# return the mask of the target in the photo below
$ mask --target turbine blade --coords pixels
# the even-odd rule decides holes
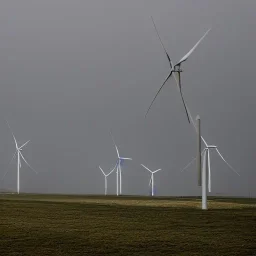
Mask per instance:
[[[182,172],[186,170],[196,159],[197,158],[193,158],[181,171]]]
[[[116,150],[118,158],[120,158],[119,152],[117,146],[115,145]]]
[[[239,177],[241,175],[227,162],[219,151],[218,148],[215,148],[217,152],[224,162],[229,166],[231,170],[235,172]]]
[[[167,51],[162,41],[158,31],[156,25],[152,16],[151,17],[152,21],[158,37],[163,48],[167,57],[171,70],[172,70],[173,66],[173,64],[169,55],[167,52]]]
[[[208,191],[211,192],[211,174],[210,159],[210,151],[208,148],[208,155],[207,153],[208,157]]]
[[[28,140],[28,141],[23,144],[23,145],[19,147],[19,149],[23,148],[30,140]]]
[[[174,78],[178,89],[180,90],[180,88],[178,80],[174,71],[173,76]]]
[[[208,146],[208,145],[203,137],[201,135],[201,138],[204,143],[207,148]]]
[[[18,145],[16,139],[14,135],[14,133],[13,133],[8,121],[6,120],[8,126],[12,134],[14,141],[15,141],[16,149],[18,149]]]
[[[117,167],[117,162],[116,165],[114,167],[106,176],[108,176],[113,172],[114,172]]]
[[[199,44],[209,32],[211,29],[208,29],[205,33],[200,39],[187,54],[183,56],[179,62],[174,66],[177,66],[181,64],[181,63],[187,60],[187,59],[196,48]]]
[[[113,142],[116,149],[117,154],[118,158],[120,157],[119,154],[119,152],[114,139],[112,132],[110,130],[111,137]]]
[[[152,172],[155,173],[161,170],[162,169],[158,169],[154,171]]]
[[[167,81],[171,76],[173,71],[172,69],[171,71],[167,77],[164,82],[161,86],[159,90],[157,92],[150,105],[146,113],[145,117],[145,119],[154,102],[160,92]]]
[[[191,121],[194,127],[194,128],[196,131],[197,133],[197,130],[195,122],[189,109],[186,104],[187,115],[188,113],[189,118]],[[180,91],[180,89],[178,81],[175,73],[173,73],[173,76],[175,80],[178,90]],[[206,147],[208,147],[208,145],[203,137],[201,135],[201,138]]]
[[[10,170],[9,167],[15,157],[17,153],[17,150],[13,155],[9,163],[8,162],[7,170],[3,176],[1,180],[4,180],[5,177],[9,171]]]
[[[184,169],[181,170],[181,172],[185,171],[196,159],[196,157],[192,159],[184,168]],[[201,151],[201,156],[202,156],[206,149],[206,148]]]
[[[195,130],[196,130],[197,133],[197,131],[196,125],[190,111],[188,107],[187,108],[188,114],[193,125]],[[201,138],[206,147],[208,147],[208,145],[202,135]]]
[[[180,93],[182,100],[186,113],[188,121],[190,124],[190,119],[188,113],[187,107],[185,102],[181,88],[180,86]]]
[[[125,160],[132,160],[132,158],[125,158],[121,157],[120,159]]]
[[[146,169],[152,173],[152,172],[149,168],[142,164],[140,165],[142,166]]]
[[[106,175],[101,167],[99,165],[99,168],[103,174],[105,177]]]
[[[28,163],[20,151],[19,152],[20,154],[25,163],[26,163],[31,170],[32,170],[37,174],[39,173],[35,171]]]
[[[182,100],[186,113],[189,124],[190,122],[191,117],[189,116],[189,112],[184,99],[180,84],[179,83],[176,76],[175,71],[173,75],[173,76],[175,80],[177,87],[179,90]]]

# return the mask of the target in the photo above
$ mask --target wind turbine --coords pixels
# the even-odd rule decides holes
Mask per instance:
[[[117,154],[116,172],[116,182],[117,188],[116,186],[117,192],[116,190],[117,196],[122,194],[122,172],[121,165],[122,165],[124,160],[132,160],[132,158],[128,158],[122,157],[120,156],[118,148],[114,140],[114,138],[111,132],[110,132],[112,139],[113,143],[114,143]]]
[[[154,171],[150,170],[149,168],[142,164],[140,165],[142,166],[151,173],[151,178],[150,179],[149,186],[151,183],[151,189],[152,187],[151,192],[151,196],[154,196],[154,173],[155,173],[161,170],[162,169],[158,169]]]
[[[146,113],[145,117],[146,117],[148,113],[156,98],[166,83],[172,75],[173,74],[178,73],[178,82],[176,77],[174,74],[174,78],[178,86],[178,87],[183,103],[186,113],[188,121],[190,124],[190,120],[187,108],[185,101],[183,97],[181,86],[181,72],[182,72],[181,68],[181,64],[187,60],[188,58],[200,43],[209,32],[212,29],[208,29],[205,33],[196,44],[192,47],[188,53],[187,53],[174,65],[161,39],[158,31],[154,21],[153,17],[151,16],[154,27],[156,31],[157,35],[164,50],[168,60],[170,67],[170,71],[168,75],[161,86],[157,92],[150,105]]]
[[[201,153],[201,154],[203,157],[203,168],[207,168],[208,167],[208,188],[210,193],[211,191],[211,177],[210,158],[210,149],[215,149],[218,154],[221,158],[228,166],[229,168],[239,176],[240,176],[238,172],[228,163],[218,149],[218,147],[214,145],[208,145],[205,139],[201,135],[201,139],[205,145],[205,147]],[[192,123],[193,126],[196,132],[197,132],[197,128],[195,122],[189,109],[187,105],[186,108],[187,114]],[[195,48],[202,40],[204,37],[209,31],[209,29],[205,34],[198,42],[190,51],[190,55]],[[186,170],[196,159],[197,158],[193,158],[191,162],[188,163],[182,171]],[[174,74],[175,81],[177,85],[178,90],[179,88],[179,84]],[[187,54],[181,59],[184,59],[188,57]],[[208,162],[208,166],[207,166],[206,162]],[[159,36],[160,42],[161,40]]]
[[[23,148],[31,140],[26,141],[25,143],[20,146],[19,147],[16,139],[12,131],[8,122],[7,123],[7,124],[12,134],[15,144],[16,150],[9,164],[11,164],[11,163],[17,154],[17,192],[19,195],[20,191],[20,175],[21,161],[21,157],[23,160],[31,170],[33,170],[37,175],[37,173],[28,163],[24,157],[21,152]],[[3,180],[6,175],[7,174],[9,170],[7,170],[2,179]]]
[[[99,165],[99,168],[103,174],[105,179],[105,195],[107,195],[107,177],[116,169],[117,163],[112,170],[107,174],[103,171],[103,170]]]
[[[229,168],[239,176],[240,176],[238,172],[228,163],[218,149],[218,147],[214,145],[208,145],[202,136],[201,137],[201,138],[205,144],[205,147],[201,153],[201,154],[203,157],[203,167],[206,174],[208,170],[208,191],[211,192],[211,171],[210,154],[210,150],[215,150],[221,158],[226,164]],[[183,170],[182,168],[182,172],[186,170],[196,159],[197,158],[193,158],[192,161],[187,164]],[[193,120],[192,118],[191,120]]]

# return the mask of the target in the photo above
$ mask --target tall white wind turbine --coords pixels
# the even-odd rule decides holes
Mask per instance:
[[[151,178],[150,179],[149,186],[151,183],[151,196],[154,196],[154,173],[155,173],[161,170],[162,169],[158,169],[154,171],[150,170],[149,168],[142,164],[140,165],[142,166],[151,173]]]
[[[183,99],[181,87],[180,73],[181,71],[180,67],[182,63],[186,60],[208,33],[211,29],[208,29],[206,32],[194,46],[177,64],[173,65],[173,64],[167,52],[161,39],[157,29],[154,21],[152,17],[151,17],[157,34],[160,41],[164,50],[170,65],[171,70],[169,74],[164,82],[158,91],[150,106],[148,110],[149,111],[154,101],[165,84],[169,78],[173,75],[174,78],[178,89],[181,95],[182,99]],[[202,151],[203,157],[203,161],[207,161],[208,162],[207,166],[206,163],[202,166],[208,167],[208,186],[210,192],[211,190],[211,179],[210,158],[210,149],[215,149],[221,158],[229,167],[232,170],[238,175],[240,176],[238,172],[228,163],[218,149],[217,146],[209,145],[207,143],[205,139],[201,135],[201,139],[205,145],[205,149]],[[187,105],[183,100],[184,106],[186,110],[188,121],[192,120],[191,121],[193,126],[196,132],[197,132],[197,130],[195,122]],[[189,165],[193,163],[196,159],[195,157],[183,170],[187,169]],[[177,80],[176,73],[178,73],[178,78]]]
[[[208,169],[208,189],[210,193],[211,191],[211,175],[210,156],[210,149],[216,150],[216,151],[221,158],[226,164],[229,168],[239,176],[240,176],[238,172],[228,163],[220,152],[217,146],[213,145],[208,145],[206,141],[203,136],[201,136],[201,140],[202,140],[205,146],[205,147],[201,153],[203,157],[203,168],[208,168],[205,171],[206,174]],[[187,105],[186,104],[187,113],[190,120],[196,132],[197,132],[197,129],[196,124],[189,109]],[[182,171],[186,170],[196,159],[197,158],[193,158],[191,162],[187,165],[185,167]],[[176,82],[177,88],[179,88],[179,85],[175,75],[174,73],[174,77]]]
[[[11,163],[15,157],[16,155],[17,157],[17,192],[19,195],[20,191],[20,174],[21,162],[21,158],[27,165],[27,166],[37,174],[37,173],[28,163],[24,157],[21,152],[25,146],[31,140],[26,141],[25,143],[20,146],[18,146],[18,144],[13,132],[12,131],[8,122],[7,123],[7,124],[12,134],[15,144],[16,150],[10,162]],[[7,170],[2,179],[4,179],[9,170]]]
[[[166,83],[172,75],[173,74],[178,73],[178,80],[174,74],[174,79],[175,79],[178,86],[178,87],[183,103],[186,113],[188,121],[190,124],[190,120],[187,108],[185,101],[183,97],[181,85],[181,72],[182,72],[181,68],[181,64],[187,60],[188,58],[200,43],[209,32],[210,30],[209,28],[205,33],[195,45],[191,48],[189,52],[182,57],[176,64],[173,64],[173,63],[161,39],[155,24],[155,23],[152,16],[151,18],[158,37],[164,50],[168,60],[170,67],[170,71],[168,75],[161,86],[157,92],[150,105],[147,111],[145,116],[147,116],[148,113],[156,98]]]
[[[105,179],[105,195],[107,195],[107,177],[115,170],[117,165],[115,165],[113,169],[107,174],[103,171],[103,170],[99,165],[99,168],[103,174]]]
[[[117,188],[116,186],[117,191],[116,189],[117,196],[122,194],[122,171],[121,167],[124,160],[132,160],[132,158],[128,158],[122,157],[120,156],[118,148],[114,140],[114,138],[111,132],[110,133],[112,138],[117,154],[116,172],[116,184]]]

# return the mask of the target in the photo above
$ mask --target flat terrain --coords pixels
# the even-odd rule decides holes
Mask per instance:
[[[152,199],[148,197],[118,197],[55,195],[32,195],[28,194],[14,195],[0,194],[0,255],[34,255],[38,256],[55,255],[142,255],[219,255],[223,256],[228,255],[256,255],[256,199],[230,198],[209,198],[209,211],[200,210],[200,198],[176,198],[160,197]]]

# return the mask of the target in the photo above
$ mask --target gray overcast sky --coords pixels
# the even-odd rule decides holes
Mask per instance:
[[[173,61],[178,61],[211,26],[211,31],[183,66],[183,86],[184,96],[193,115],[200,114],[202,121],[202,132],[208,143],[217,145],[230,164],[240,172],[241,177],[236,176],[220,159],[216,154],[212,152],[212,195],[218,194],[243,196],[256,195],[255,182],[255,134],[256,126],[254,105],[256,90],[254,84],[255,77],[256,1],[225,0],[221,1],[197,0],[154,1],[144,0],[93,0],[89,1],[47,0],[41,1],[25,0],[21,1],[0,1],[0,114],[1,118],[0,129],[0,176],[4,174],[15,148],[12,136],[3,118],[7,118],[20,143],[31,140],[22,153],[39,174],[35,175],[24,163],[21,169],[21,191],[47,193],[86,193],[99,194],[104,193],[104,178],[97,165],[108,171],[114,164],[117,156],[109,134],[110,127],[123,157],[132,157],[134,161],[126,163],[123,168],[123,193],[148,195],[150,174],[141,167],[142,163],[153,169],[163,168],[155,177],[156,195],[198,195],[201,190],[197,187],[196,166],[192,166],[184,173],[178,172],[195,156],[196,142],[195,130],[187,122],[182,103],[173,80],[169,81],[157,99],[146,121],[144,115],[154,95],[170,70],[149,16],[153,15],[161,37]],[[10,165],[10,171],[0,186],[5,188],[16,189],[16,166],[14,162]],[[115,193],[115,174],[109,177],[109,193]]]

